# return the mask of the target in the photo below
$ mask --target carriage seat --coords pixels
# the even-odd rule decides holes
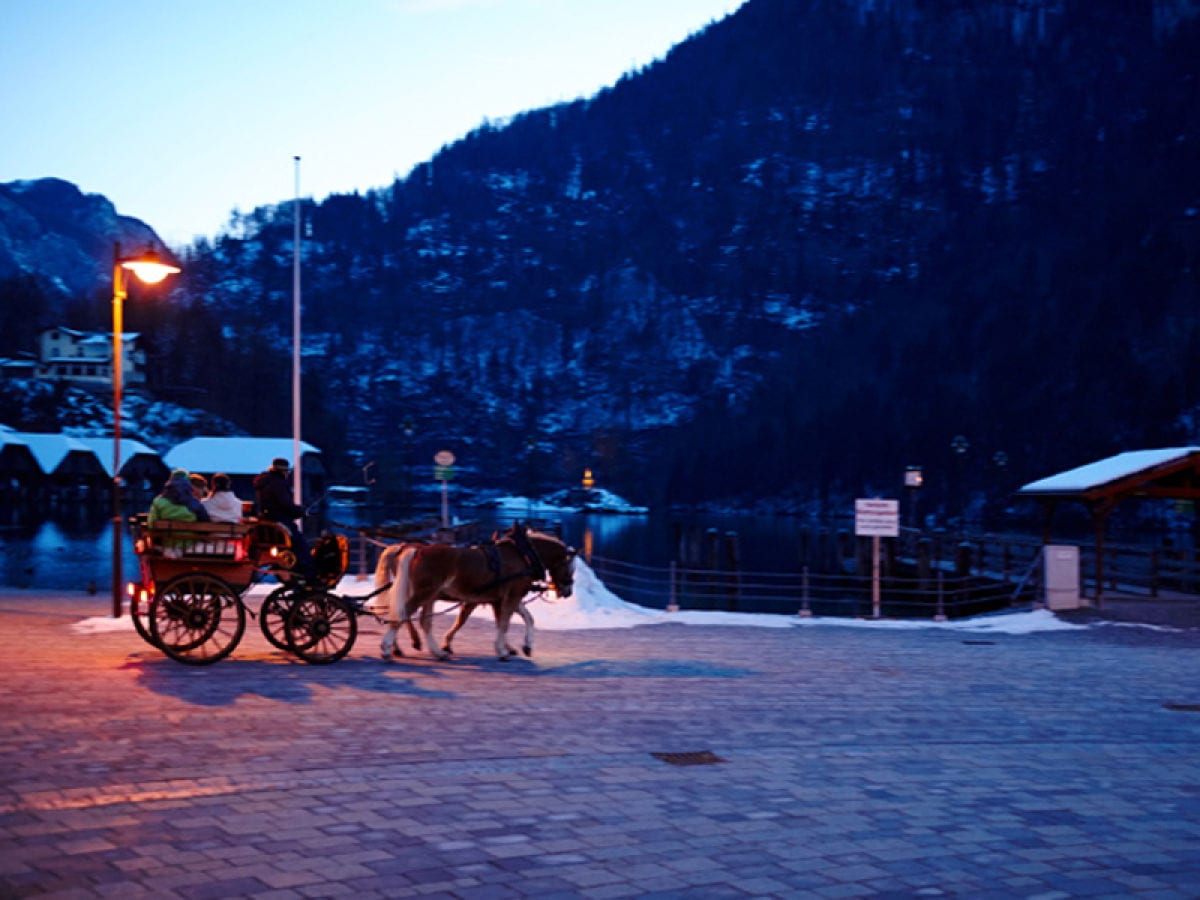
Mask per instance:
[[[255,523],[246,522],[232,523],[163,521],[141,529],[140,539],[145,550],[138,551],[172,558],[242,560],[246,558],[246,538]]]

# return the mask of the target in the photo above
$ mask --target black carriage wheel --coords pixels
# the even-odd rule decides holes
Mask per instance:
[[[204,573],[186,573],[170,580],[157,591],[148,611],[149,626],[153,642],[171,658],[188,665],[208,665],[228,656],[240,641],[245,629],[245,610],[236,592],[222,578]]]
[[[264,638],[275,647],[285,651],[289,650],[286,631],[286,620],[297,592],[285,584],[273,590],[264,600],[259,611],[259,623]]]
[[[328,664],[341,659],[350,651],[357,636],[358,623],[355,611],[337,596],[314,590],[298,595],[287,618],[285,630],[290,651],[306,662],[312,664]]]
[[[142,604],[136,594],[130,597],[129,612],[136,631],[143,640],[156,648],[159,646],[151,634],[148,616],[149,603]]]

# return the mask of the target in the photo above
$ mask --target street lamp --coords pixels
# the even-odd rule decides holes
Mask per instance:
[[[179,273],[182,269],[166,261],[150,246],[135,256],[123,257],[119,241],[114,246],[112,315],[113,337],[112,366],[113,400],[113,472],[112,495],[112,589],[113,617],[120,618],[122,609],[122,553],[123,533],[121,518],[121,412],[123,369],[123,303],[127,296],[125,270],[130,271],[141,281],[147,284],[158,284],[170,275]]]

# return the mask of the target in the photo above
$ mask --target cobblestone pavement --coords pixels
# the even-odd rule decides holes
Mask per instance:
[[[127,631],[80,635],[69,626],[87,616],[106,614],[104,598],[2,592],[0,601],[0,896],[223,898],[408,897],[817,897],[1106,897],[1193,898],[1200,896],[1200,634],[1100,624],[1081,631],[986,636],[931,630],[896,631],[828,626],[781,629],[668,625],[622,630],[542,633],[533,660],[493,661],[489,617],[479,616],[461,635],[453,663],[416,658],[388,665],[377,658],[379,627],[368,621],[350,656],[333,666],[310,667],[270,648],[253,623],[233,657],[206,669],[179,666]]]

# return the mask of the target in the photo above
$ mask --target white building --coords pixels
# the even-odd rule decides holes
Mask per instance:
[[[39,337],[37,377],[44,379],[108,385],[112,383],[112,332],[88,332],[62,327],[44,330]],[[124,384],[145,384],[145,353],[138,346],[139,333],[123,332],[122,337],[122,367]]]

